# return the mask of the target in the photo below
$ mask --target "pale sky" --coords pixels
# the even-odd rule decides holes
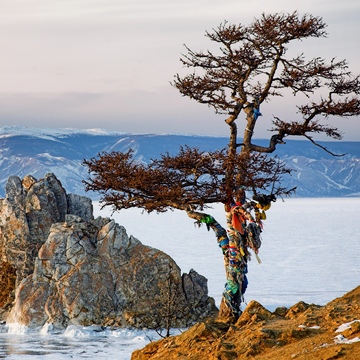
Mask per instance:
[[[194,50],[206,50],[212,43],[204,37],[205,31],[217,27],[223,20],[248,25],[263,12],[267,13],[299,11],[300,15],[307,13],[322,17],[327,24],[328,38],[307,40],[290,45],[289,49],[295,54],[303,52],[311,57],[322,56],[329,60],[334,57],[347,59],[353,73],[360,73],[360,2],[356,0],[304,0],[300,1],[278,0],[273,1],[257,0],[248,1],[240,0],[152,0],[0,0],[0,126],[11,125],[22,125],[31,127],[78,128],[97,128],[136,133],[189,133],[215,135],[227,135],[229,130],[223,121],[227,116],[215,115],[211,109],[181,96],[169,83],[177,72],[186,74],[179,60],[184,43]],[[263,116],[255,134],[256,137],[268,137],[272,115],[290,119],[294,110],[294,98],[271,102],[260,108]],[[345,131],[344,140],[360,140],[360,117],[341,120],[340,128]]]

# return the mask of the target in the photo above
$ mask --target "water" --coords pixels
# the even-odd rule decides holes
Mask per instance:
[[[264,222],[263,241],[259,254],[262,264],[258,264],[255,258],[249,263],[249,284],[245,297],[246,302],[256,300],[271,310],[278,306],[290,306],[301,300],[322,305],[337,297],[341,296],[360,284],[360,244],[359,240],[360,228],[360,198],[296,199],[278,200],[267,213],[267,218]],[[98,203],[94,203],[95,216],[111,216],[131,234],[147,245],[160,249],[172,256],[184,273],[192,268],[208,278],[209,293],[219,305],[225,280],[225,274],[221,252],[217,245],[213,232],[207,232],[205,227],[198,229],[193,226],[193,220],[188,218],[186,214],[179,211],[169,212],[162,214],[141,215],[141,210],[132,209],[111,215],[110,209],[99,210]],[[128,360],[135,349],[142,348],[149,342],[149,338],[158,339],[158,335],[150,331],[119,329],[115,330],[94,328],[71,327],[62,333],[55,333],[49,328],[30,330],[15,325],[10,328],[0,325],[0,358],[17,359],[80,359],[87,358]],[[222,206],[218,205],[208,211],[221,223],[226,224]]]

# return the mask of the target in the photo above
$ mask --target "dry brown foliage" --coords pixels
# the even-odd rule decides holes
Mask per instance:
[[[103,206],[112,205],[114,210],[119,210],[134,207],[141,208],[148,212],[154,211],[161,212],[174,208],[185,210],[190,206],[201,209],[207,204],[227,201],[229,196],[225,181],[225,174],[229,158],[226,151],[203,152],[186,146],[181,148],[177,156],[162,155],[160,159],[153,160],[148,164],[143,164],[136,161],[132,149],[125,153],[117,152],[100,154],[98,158],[83,161],[97,176],[86,182],[86,189],[99,192],[103,195],[102,200]],[[283,163],[274,158],[269,158],[262,154],[250,154],[246,157],[237,154],[234,160],[234,175],[245,173],[242,184],[248,188],[260,189],[264,190],[275,182],[279,181],[282,174],[290,172]]]
[[[226,236],[226,231],[210,215],[200,212],[210,204],[220,202],[225,203],[225,211],[229,211],[231,201],[241,204],[247,219],[253,220],[249,211],[254,210],[256,221],[261,222],[256,202],[250,201],[244,204],[245,190],[253,192],[255,200],[261,205],[267,206],[279,196],[291,193],[294,189],[286,189],[281,186],[281,177],[291,172],[282,161],[269,155],[289,136],[302,136],[331,153],[312,139],[313,134],[323,133],[334,139],[341,139],[341,133],[338,128],[329,126],[320,122],[330,116],[355,116],[360,114],[360,77],[352,75],[345,60],[327,62],[320,57],[308,60],[301,54],[294,57],[288,55],[288,44],[308,38],[319,38],[327,36],[322,18],[309,15],[300,16],[296,13],[263,15],[248,26],[230,24],[226,21],[211,32],[206,32],[206,37],[219,46],[217,51],[196,52],[187,47],[181,59],[182,64],[193,71],[184,77],[177,74],[172,84],[182,95],[213,108],[216,113],[227,115],[225,122],[230,128],[229,144],[226,149],[208,152],[186,146],[180,148],[178,155],[165,154],[146,165],[135,160],[133,151],[104,153],[84,162],[89,171],[90,177],[85,181],[86,189],[101,193],[102,206],[111,205],[114,211],[138,206],[148,212],[162,212],[172,209],[182,209],[199,224],[211,222],[218,225],[212,227],[219,241]],[[272,132],[276,133],[269,137],[269,146],[258,146],[253,138],[254,130],[261,118],[259,110],[261,103],[286,94],[290,91],[294,96],[302,94],[307,102],[296,107],[301,119],[286,120],[274,116]],[[238,129],[236,121],[240,119],[241,114],[243,118],[243,140],[238,142]],[[220,310],[221,315],[228,314],[230,309],[223,300]],[[224,265],[228,266],[227,254],[225,250]]]
[[[196,52],[186,47],[187,53],[182,56],[181,63],[194,71],[183,77],[177,74],[172,84],[181,94],[211,107],[219,114],[227,114],[226,122],[230,127],[230,141],[227,149],[211,152],[205,152],[185,146],[174,156],[166,154],[148,164],[142,164],[135,161],[133,152],[119,153],[103,153],[94,158],[84,161],[91,175],[85,183],[86,189],[101,192],[103,206],[112,205],[114,210],[139,207],[149,212],[154,211],[162,212],[174,208],[185,210],[189,207],[202,210],[207,204],[242,197],[240,189],[245,188],[254,192],[271,192],[276,195],[286,194],[287,190],[281,187],[281,175],[291,173],[280,160],[266,155],[275,151],[277,144],[284,144],[284,139],[289,136],[303,136],[318,145],[312,138],[313,133],[324,133],[333,139],[341,139],[341,132],[336,128],[322,124],[321,119],[330,115],[343,116],[360,115],[360,77],[352,75],[345,60],[337,61],[333,59],[328,63],[320,57],[309,60],[302,54],[292,57],[287,56],[288,43],[313,37],[317,38],[326,37],[326,25],[321,18],[310,15],[300,16],[295,12],[291,14],[263,15],[248,26],[223,23],[211,32],[206,32],[206,37],[219,45],[218,55],[212,52]],[[273,97],[282,96],[285,89],[290,89],[294,95],[305,94],[310,102],[297,106],[303,120],[285,120],[275,117],[272,130],[276,133],[270,137],[268,147],[259,146],[253,143],[253,133],[259,119],[257,112],[261,104]],[[246,118],[242,143],[237,142],[238,133],[236,121],[243,112]],[[321,91],[321,96],[315,96],[317,91]]]

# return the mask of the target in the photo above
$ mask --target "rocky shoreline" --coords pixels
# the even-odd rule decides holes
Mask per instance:
[[[184,275],[171,257],[156,249],[144,245],[134,237],[128,236],[124,228],[109,218],[93,217],[91,200],[86,197],[67,193],[54,174],[46,174],[43,179],[38,180],[29,175],[22,179],[12,175],[8,180],[5,199],[0,199],[0,320],[32,327],[41,327],[47,324],[62,330],[70,325],[92,325],[118,327],[153,328],[166,326],[166,314],[171,317],[171,327],[191,327],[180,335],[149,343],[144,349],[133,352],[132,360],[181,359],[197,360],[268,359],[360,359],[360,286],[342,297],[322,306],[300,302],[289,308],[278,308],[271,313],[255,301],[250,302],[238,320],[217,318],[217,310],[213,299],[208,296],[207,279],[193,270]]]
[[[127,235],[125,228],[109,218],[93,218],[92,199],[74,194],[68,194],[54,174],[49,173],[39,180],[29,175],[22,180],[15,176],[9,177],[6,187],[6,198],[0,200],[0,315],[8,322],[33,327],[41,327],[47,324],[63,329],[70,325],[91,325],[158,328],[165,327],[170,319],[171,327],[187,327],[199,320],[214,316],[218,312],[213,298],[208,297],[207,279],[194,270],[182,275],[180,269],[171,257],[161,251],[142,244],[138,239]]]
[[[360,285],[356,289],[322,306],[300,302],[288,309],[284,307],[278,308],[272,313],[255,301],[250,302],[240,317],[236,322],[221,318],[198,323],[180,335],[148,344],[144,349],[135,351],[132,355],[131,360],[158,360],[162,359],[173,360],[199,360],[203,359],[212,360],[259,359],[265,360],[284,359],[317,359],[321,360],[340,359],[346,359],[353,360],[360,359]]]

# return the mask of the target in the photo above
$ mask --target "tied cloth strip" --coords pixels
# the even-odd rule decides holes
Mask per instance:
[[[256,119],[260,116],[262,116],[262,115],[259,110],[259,109],[254,108],[253,110],[254,116],[254,120],[258,120]]]
[[[256,224],[250,214],[242,208],[241,204],[233,204],[230,211],[226,213],[227,224],[228,228],[227,232],[229,241],[229,257],[228,277],[223,294],[227,305],[235,316],[239,316],[241,314],[240,305],[248,284],[246,274],[248,270],[247,268],[248,254],[247,247],[252,248],[259,263],[261,262],[257,254],[261,244],[260,236],[261,230],[260,224]]]
[[[228,278],[225,285],[225,289],[223,295],[226,303],[235,317],[239,317],[241,314],[240,306],[243,298],[243,294],[245,293],[248,283],[247,278],[245,274],[241,274],[235,273],[237,274],[232,274],[232,276]]]
[[[246,227],[245,229],[246,219],[241,216],[241,214],[235,214],[233,210],[239,206],[234,206],[231,211],[226,213],[228,229],[227,231],[229,240],[229,266],[227,272],[228,276],[223,295],[226,303],[235,317],[239,317],[241,313],[240,307],[242,299],[247,287],[248,282],[245,274],[247,273],[247,253],[245,245],[246,237]]]
[[[208,215],[207,216],[201,219],[200,222],[202,222],[206,224],[208,230],[210,230],[210,228],[215,232],[215,236],[217,237],[218,244],[219,246],[222,250],[223,255],[228,256],[229,246],[229,240],[226,231],[212,216]]]
[[[259,263],[261,262],[257,254],[261,244],[260,234],[261,232],[261,220],[260,216],[256,216],[257,223],[256,224],[250,214],[241,207],[242,204],[236,204],[232,203],[231,211],[226,212],[227,224],[227,231],[210,215],[206,216],[199,221],[206,224],[208,230],[213,229],[218,240],[218,244],[222,249],[223,253],[228,259],[227,280],[223,294],[225,302],[236,318],[241,314],[240,305],[247,287],[248,281],[246,276],[248,255],[247,247],[252,248]],[[256,211],[265,210],[269,208],[257,207]]]
[[[248,241],[249,247],[253,249],[256,258],[260,265],[261,261],[258,256],[258,249],[260,248],[261,244],[260,234],[261,232],[261,227],[257,224],[253,222],[250,222],[247,227]]]
[[[225,230],[212,216],[208,215],[203,218],[199,221],[206,224],[208,230],[213,229],[218,240],[218,244],[222,249],[223,253],[229,260],[228,278],[225,287],[223,295],[226,303],[229,308],[234,315],[234,316],[239,317],[241,313],[240,306],[242,297],[246,290],[248,282],[245,273],[247,273],[247,264],[245,258],[240,255],[240,251],[236,244],[236,240],[233,235],[234,233]],[[244,250],[241,252],[245,255]],[[232,217],[231,213],[229,217]]]
[[[231,208],[231,213],[227,214],[228,232],[238,232],[237,236],[241,237],[245,236],[246,240],[248,246],[253,249],[256,258],[259,263],[262,263],[258,256],[258,250],[261,245],[261,241],[260,236],[262,225],[261,221],[255,222],[251,215],[240,206],[236,205]],[[234,218],[238,218],[239,222],[235,222],[238,225],[241,221],[242,228],[238,230],[234,225],[234,220]],[[249,223],[246,227],[246,219]],[[242,250],[242,248],[239,249]]]

